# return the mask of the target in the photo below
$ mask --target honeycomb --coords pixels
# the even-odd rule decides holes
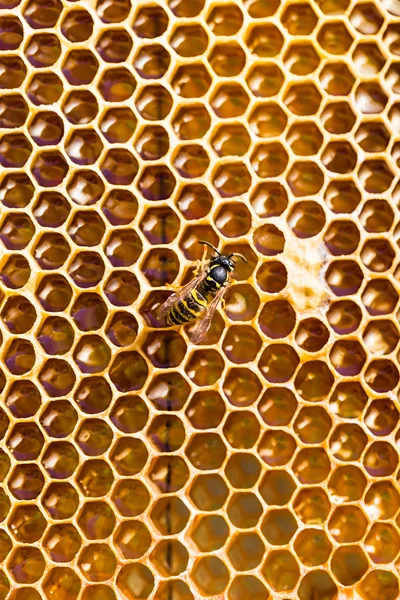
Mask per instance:
[[[400,4],[393,0],[0,0],[0,328],[1,332],[0,407],[0,600],[194,600],[202,598],[269,600],[394,600],[399,597],[400,546],[399,431],[399,243],[398,206],[400,199]],[[228,252],[241,252],[249,262],[237,264],[225,302],[200,346],[191,344],[187,329],[166,328],[156,313],[172,290],[189,281],[205,256],[198,240],[205,240]]]

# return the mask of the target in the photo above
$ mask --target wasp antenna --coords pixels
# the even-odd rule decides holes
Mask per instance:
[[[214,250],[217,254],[218,255],[220,255],[220,252],[210,243],[206,241],[200,240],[202,241],[198,241],[199,244],[203,244],[208,246]]]
[[[234,253],[230,254],[228,258],[237,257],[241,258],[245,263],[248,263],[248,260],[241,254],[237,253]]]

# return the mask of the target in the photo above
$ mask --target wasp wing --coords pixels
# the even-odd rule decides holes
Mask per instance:
[[[157,318],[160,319],[166,316],[166,315],[176,303],[183,298],[201,282],[205,278],[207,274],[207,270],[205,270],[192,280],[185,286],[177,292],[172,294],[162,305],[159,310],[157,314]]]
[[[190,337],[190,341],[195,344],[197,344],[201,341],[208,331],[210,327],[213,317],[220,301],[222,299],[228,288],[228,285],[220,288],[213,300],[212,300],[202,316],[200,318],[193,332]]]

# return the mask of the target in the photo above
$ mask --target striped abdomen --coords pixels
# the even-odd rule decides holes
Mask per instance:
[[[205,299],[195,288],[183,298],[177,302],[175,306],[171,310],[168,316],[167,321],[169,325],[178,325],[189,322],[200,316],[207,306],[207,303]]]

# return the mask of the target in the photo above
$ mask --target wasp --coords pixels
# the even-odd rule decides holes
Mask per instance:
[[[227,255],[221,253],[212,245],[204,240],[197,243],[209,246],[217,254],[210,259],[208,264],[201,273],[180,290],[169,297],[160,308],[158,314],[159,318],[167,317],[167,325],[182,325],[198,319],[198,322],[191,336],[191,340],[195,345],[201,341],[209,329],[216,309],[226,292],[230,283],[229,275],[235,269],[235,263],[231,258],[238,257],[247,263],[247,259],[243,255],[235,253]]]

